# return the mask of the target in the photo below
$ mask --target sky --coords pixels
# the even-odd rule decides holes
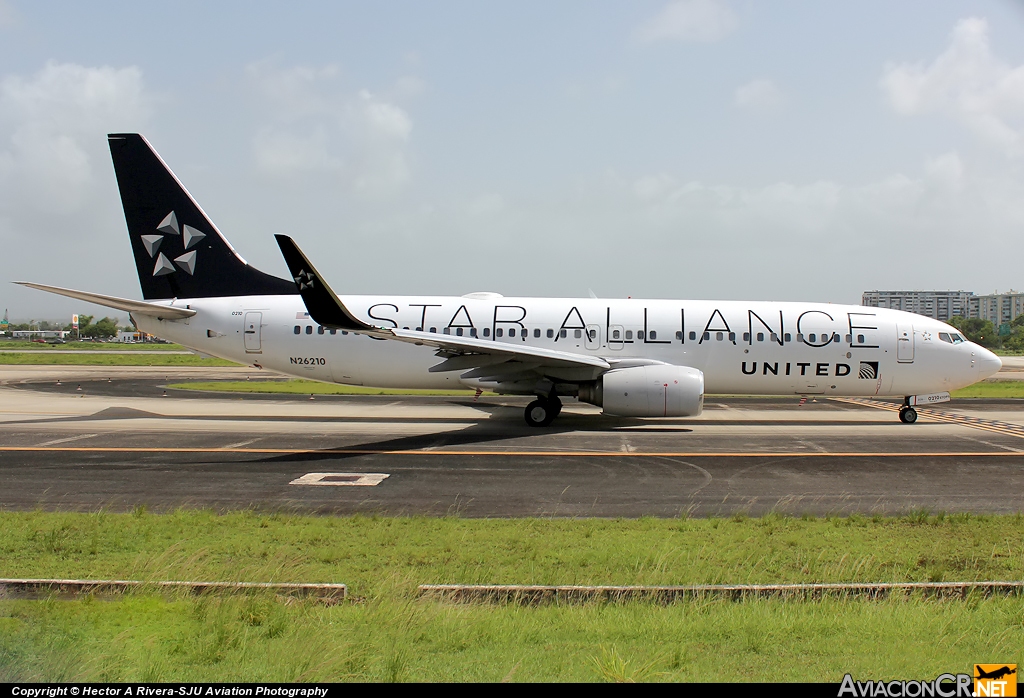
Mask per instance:
[[[506,295],[797,300],[857,303],[867,289],[964,289],[986,294],[1024,284],[1024,2],[956,0],[821,2],[735,0],[336,2],[64,2],[0,0],[0,304],[14,320],[62,318],[74,312],[116,315],[111,311],[10,284],[27,280],[131,298],[141,298],[105,137],[110,132],[142,132],[242,256],[263,271],[288,277],[272,234],[292,235],[338,293],[453,294],[492,290]]]

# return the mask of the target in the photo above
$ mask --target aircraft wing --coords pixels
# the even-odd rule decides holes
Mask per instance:
[[[196,314],[195,310],[170,306],[152,302],[127,299],[89,292],[27,282],[13,282],[20,285],[124,311],[135,314],[170,319],[177,319],[190,317]]]
[[[465,370],[495,365],[495,373],[507,373],[513,367],[504,364],[514,364],[523,370],[538,370],[545,367],[558,368],[585,368],[601,372],[612,367],[607,361],[598,357],[478,338],[374,326],[360,320],[348,310],[289,236],[275,235],[283,255],[311,318],[320,325],[384,339],[389,339],[436,348],[445,361],[431,368],[430,372]]]

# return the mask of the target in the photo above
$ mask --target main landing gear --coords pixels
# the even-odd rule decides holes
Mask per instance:
[[[918,417],[917,411],[909,405],[909,398],[905,398],[904,404],[899,408],[899,418],[902,423],[908,424],[912,424],[916,422]]]
[[[540,397],[532,402],[526,407],[525,414],[525,419],[527,424],[532,427],[547,427],[557,417],[561,410],[562,404],[557,396],[552,395],[546,398]]]

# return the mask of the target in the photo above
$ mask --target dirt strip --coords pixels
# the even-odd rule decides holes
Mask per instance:
[[[181,591],[192,595],[246,593],[266,591],[293,598],[309,598],[329,605],[345,601],[348,588],[343,584],[225,582],[158,581],[154,582],[135,580],[82,580],[60,579],[0,579],[0,600],[11,599],[31,599],[51,597],[70,599],[91,595],[104,596],[143,591]]]
[[[657,603],[717,599],[736,601],[757,599],[812,600],[827,598],[856,598],[877,599],[918,594],[925,597],[959,599],[975,596],[1024,595],[1024,581],[979,581],[973,582],[844,583],[812,584],[651,586],[553,586],[531,585],[421,585],[418,590],[420,598],[460,603],[512,603],[526,605],[553,603],[573,604],[582,603],[612,603],[641,601]]]

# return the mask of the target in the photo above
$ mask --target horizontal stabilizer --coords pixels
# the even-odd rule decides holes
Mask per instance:
[[[178,319],[190,317],[196,314],[195,310],[164,305],[157,303],[127,299],[100,294],[52,286],[28,282],[13,282],[20,285],[124,311],[135,314],[167,319]]]

